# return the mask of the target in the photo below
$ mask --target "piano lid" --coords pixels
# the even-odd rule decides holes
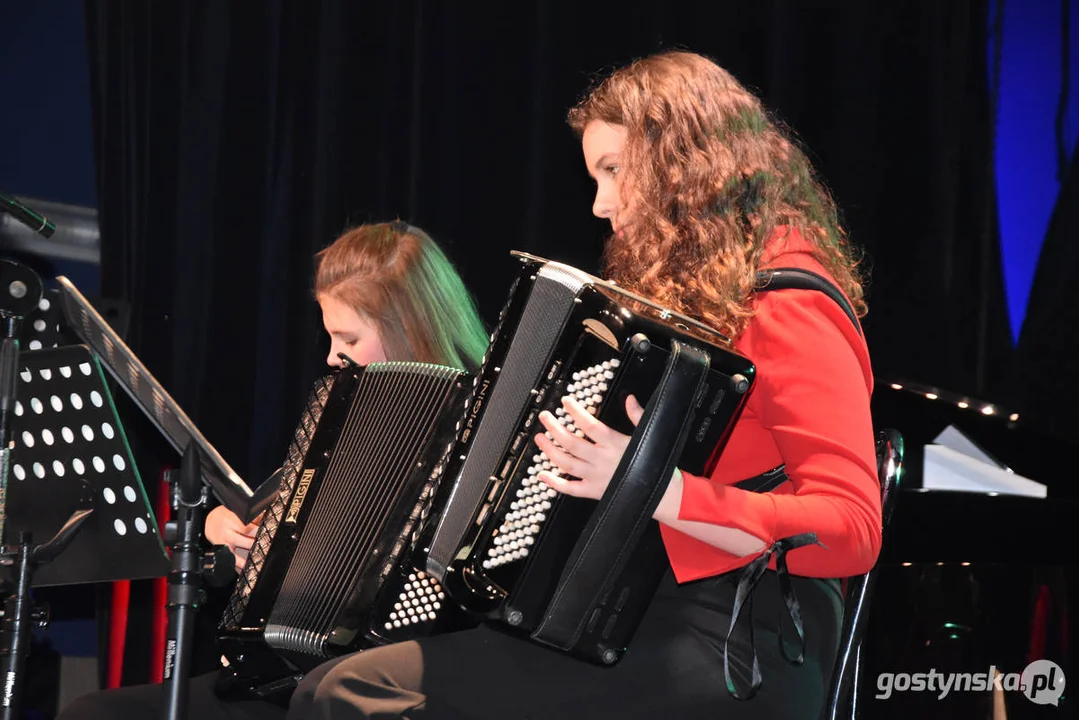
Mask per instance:
[[[906,445],[904,489],[923,488],[933,485],[923,477],[928,445],[930,464],[940,467],[959,455],[978,462],[965,463],[969,466],[983,465],[986,471],[986,487],[998,483],[996,470],[1001,470],[1016,477],[1016,486],[1028,494],[1037,495],[1035,488],[1023,487],[1022,479],[1046,486],[1046,498],[1079,497],[1079,484],[1071,477],[1078,446],[1041,431],[1035,423],[999,405],[931,386],[905,381],[879,381],[872,402],[873,421],[878,428],[893,427],[902,433]]]
[[[1039,430],[1036,424],[1003,407],[938,388],[907,381],[879,381],[871,404],[875,426],[896,428],[904,437],[904,470],[894,516],[887,532],[882,562],[1031,562],[1035,548],[1046,562],[1069,562],[1070,545],[1061,537],[1078,510],[1079,484],[1073,474],[1077,447]],[[925,478],[926,467],[933,473],[957,472],[958,476]],[[1060,557],[1045,558],[1046,552]]]

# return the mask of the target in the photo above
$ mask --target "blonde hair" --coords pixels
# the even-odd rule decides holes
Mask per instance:
[[[369,224],[351,229],[317,254],[314,290],[315,297],[330,296],[346,304],[363,317],[375,323],[387,358],[440,364],[476,372],[487,348],[488,338],[471,295],[443,251],[424,231],[400,221],[391,223]]]

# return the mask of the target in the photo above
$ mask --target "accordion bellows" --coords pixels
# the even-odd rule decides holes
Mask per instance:
[[[299,673],[325,659],[366,646],[424,635],[438,629],[441,616],[454,613],[439,585],[413,564],[414,541],[454,436],[455,422],[468,391],[468,375],[455,369],[422,363],[390,362],[341,370],[317,382],[289,451],[279,493],[262,520],[251,553],[219,625],[221,646],[232,672],[262,682]]]

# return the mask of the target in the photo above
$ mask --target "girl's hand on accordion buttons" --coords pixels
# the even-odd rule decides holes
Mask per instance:
[[[206,516],[204,533],[207,539],[215,545],[226,545],[234,555],[236,572],[241,572],[254,541],[261,518],[245,526],[241,519],[229,509],[222,505],[215,508]]]
[[[563,405],[569,420],[577,429],[577,434],[571,432],[550,413],[545,411],[540,414],[540,420],[548,432],[536,436],[537,445],[559,472],[542,471],[536,476],[554,490],[568,495],[598,499],[602,496],[613,475],[630,440],[628,436],[614,430],[598,420],[573,398],[563,398]],[[645,411],[633,395],[626,399],[626,413],[635,427]],[[575,481],[564,476],[579,478]]]

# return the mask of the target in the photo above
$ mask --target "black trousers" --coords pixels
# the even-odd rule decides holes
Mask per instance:
[[[723,669],[723,649],[735,592],[735,581],[724,576],[678,586],[670,576],[663,582],[624,658],[612,668],[597,667],[488,627],[367,650],[328,662],[308,674],[295,692],[288,712],[267,702],[223,702],[213,693],[214,674],[193,679],[189,717],[193,720],[233,720],[286,718],[421,718],[433,720],[568,720],[677,718],[683,720],[816,718],[823,704],[838,642],[843,607],[836,582],[793,577],[793,584],[805,621],[806,651],[801,665],[790,664],[779,651],[778,621],[786,609],[775,572],[767,572],[757,587],[753,601],[754,636],[763,683],[753,699],[737,700],[728,691]],[[160,718],[166,697],[163,686],[144,686],[97,693],[77,700],[60,717],[64,720],[105,717]],[[738,688],[750,685],[752,653],[747,632],[732,639],[730,665]],[[797,646],[788,625],[783,636],[789,649]]]

